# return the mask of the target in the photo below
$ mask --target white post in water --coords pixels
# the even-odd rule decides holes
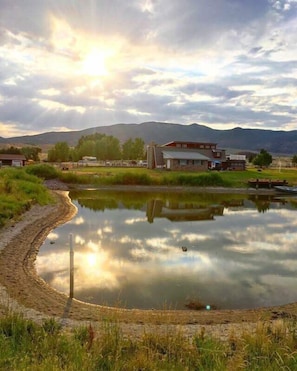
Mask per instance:
[[[70,252],[70,292],[69,294],[70,298],[73,298],[74,290],[74,253],[72,241],[72,235],[71,232],[69,236]]]

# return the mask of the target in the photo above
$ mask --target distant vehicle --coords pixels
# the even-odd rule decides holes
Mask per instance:
[[[140,160],[138,163],[139,166],[147,167],[147,161],[143,160]]]
[[[83,156],[82,160],[87,162],[96,161],[97,161],[97,158],[92,156]]]

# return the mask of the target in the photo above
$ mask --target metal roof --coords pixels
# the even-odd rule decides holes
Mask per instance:
[[[0,154],[0,160],[26,160],[26,157],[24,155],[20,154]]]
[[[210,161],[212,160],[208,157],[198,152],[191,151],[187,150],[188,151],[162,151],[164,160],[165,159],[172,159],[191,160],[205,160]]]

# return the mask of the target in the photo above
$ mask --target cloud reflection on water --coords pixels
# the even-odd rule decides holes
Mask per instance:
[[[172,222],[165,218],[156,218],[153,223],[148,223],[143,210],[125,208],[96,211],[81,207],[75,202],[78,209],[77,217],[54,232],[58,236],[55,245],[50,245],[48,237],[40,251],[37,261],[38,272],[50,285],[68,294],[69,278],[69,233],[74,234],[75,247],[75,297],[92,302],[113,305],[121,300],[126,306],[144,308],[159,307],[165,304],[183,308],[187,300],[198,299],[204,303],[211,303],[223,308],[239,308],[281,304],[297,300],[296,289],[297,252],[296,211],[286,205],[273,207],[264,213],[260,213],[248,201],[248,208],[240,207],[224,208],[224,214],[211,220]],[[181,246],[187,246],[187,252],[182,251]]]

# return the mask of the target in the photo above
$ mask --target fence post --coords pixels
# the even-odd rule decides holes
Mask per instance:
[[[73,246],[72,235],[71,232],[69,236],[70,252],[70,290],[69,294],[70,298],[73,298],[74,290],[74,253]]]

